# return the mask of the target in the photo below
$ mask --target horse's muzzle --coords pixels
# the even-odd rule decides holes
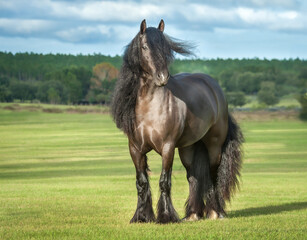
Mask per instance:
[[[170,76],[168,72],[166,73],[161,72],[157,74],[156,77],[156,85],[160,87],[163,86],[165,86],[168,82]]]

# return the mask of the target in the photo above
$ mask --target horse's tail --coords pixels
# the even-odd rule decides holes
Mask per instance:
[[[242,151],[241,149],[244,138],[240,128],[233,117],[229,113],[228,122],[228,131],[227,136],[222,148],[222,152],[221,161],[220,165],[218,169],[217,184],[217,188],[219,193],[218,195],[224,199],[219,199],[222,206],[225,200],[229,201],[237,188],[239,188],[239,181],[240,173],[242,162]]]

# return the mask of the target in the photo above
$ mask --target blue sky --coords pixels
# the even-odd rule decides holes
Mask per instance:
[[[121,55],[125,47],[139,31],[139,25],[143,19],[147,19],[147,25],[156,27],[162,17],[165,22],[165,33],[175,38],[192,42],[196,45],[195,53],[198,58],[274,58],[307,58],[307,1],[301,0],[193,0],[177,0],[159,1],[155,0],[113,1],[29,0],[0,0],[0,51],[13,52],[59,53],[84,54],[100,53],[106,55]]]

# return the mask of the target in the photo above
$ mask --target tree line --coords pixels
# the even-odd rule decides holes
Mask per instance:
[[[0,52],[0,102],[23,101],[37,101],[45,103],[68,104],[74,104],[86,101],[93,103],[109,103],[111,92],[114,87],[122,60],[120,56],[111,57],[99,54],[89,55],[83,55],[47,54],[47,55],[31,53],[19,53],[15,54],[3,52]]]
[[[79,55],[20,53],[14,54],[0,51],[0,101],[4,102],[17,101],[37,101],[46,103],[73,104],[82,102],[95,103],[109,103],[118,75],[122,60],[120,56],[111,57],[100,54],[86,55]],[[271,60],[249,59],[196,59],[184,60],[176,59],[170,67],[171,74],[183,72],[200,72],[209,74],[215,78],[226,92],[229,103],[234,106],[241,106],[245,104],[247,95],[257,96],[258,101],[270,105],[274,105],[285,95],[294,94],[303,96],[306,92],[307,84],[307,61],[299,59]]]

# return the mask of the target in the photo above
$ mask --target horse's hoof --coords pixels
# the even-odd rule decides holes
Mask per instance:
[[[182,221],[188,221],[189,222],[196,221],[200,220],[200,217],[195,213],[194,213],[189,216],[182,219]]]
[[[174,223],[179,222],[179,218],[175,215],[172,216],[168,214],[160,214],[162,215],[158,216],[157,221],[157,223],[161,224]]]
[[[136,219],[132,218],[130,221],[130,225],[132,223],[144,223],[155,222],[155,219]]]
[[[215,220],[219,218],[219,216],[217,212],[213,210],[210,210],[207,215],[207,218],[213,220]]]
[[[137,218],[134,217],[130,220],[130,224],[135,223],[146,223],[147,222],[146,219],[142,218]]]
[[[155,216],[153,215],[146,216],[141,214],[135,214],[131,220],[130,219],[130,223],[142,223],[155,222]]]

